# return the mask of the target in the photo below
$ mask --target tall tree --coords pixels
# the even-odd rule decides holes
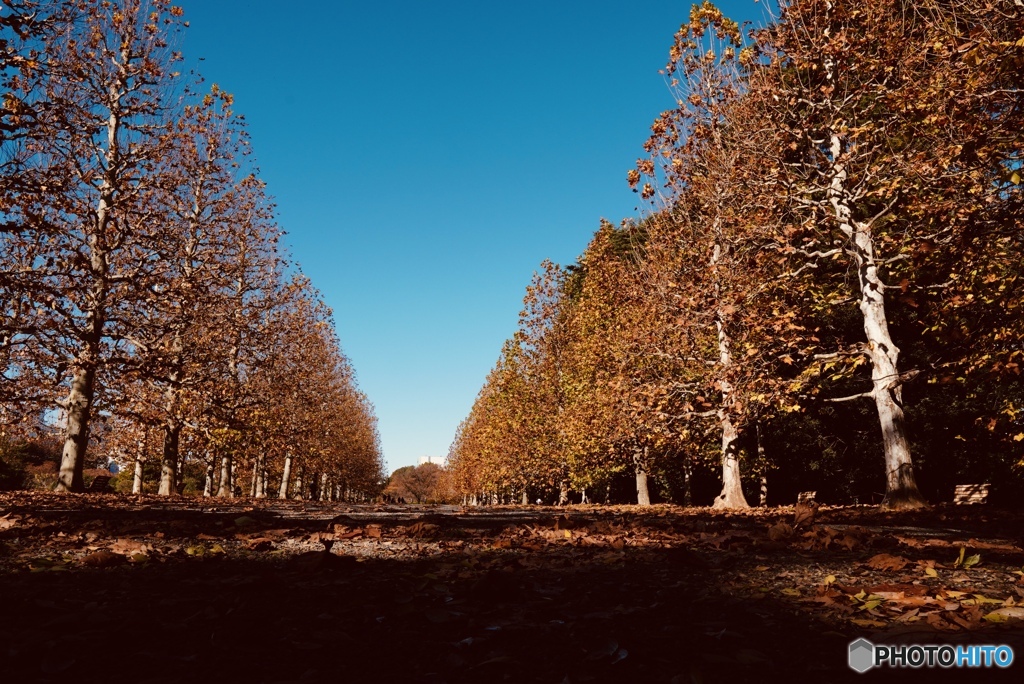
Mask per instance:
[[[918,488],[905,423],[902,386],[923,369],[903,367],[893,326],[898,308],[892,292],[917,292],[925,301],[949,288],[951,246],[969,222],[971,201],[958,202],[950,178],[968,179],[979,170],[972,156],[978,130],[966,140],[942,134],[969,129],[954,122],[967,108],[986,109],[958,102],[964,92],[950,87],[952,72],[964,65],[952,46],[962,47],[969,38],[964,21],[968,14],[959,3],[911,3],[898,0],[863,5],[832,0],[797,0],[783,4],[779,22],[763,34],[759,45],[770,64],[758,96],[773,124],[781,152],[769,165],[777,186],[790,200],[794,216],[779,240],[798,272],[824,277],[820,264],[834,258],[848,264],[864,338],[833,353],[843,359],[865,358],[871,371],[870,389],[848,397],[832,397],[833,402],[865,397],[873,401],[880,423],[885,466],[887,507],[918,507],[926,503]],[[849,282],[844,273],[833,271],[836,282]]]
[[[160,394],[157,412],[164,443],[159,493],[166,496],[176,490],[180,436],[187,421],[197,422],[198,416],[187,416],[186,405],[196,406],[196,401],[186,401],[186,394],[206,391],[218,378],[216,372],[218,357],[227,353],[214,330],[218,316],[229,304],[232,265],[226,258],[234,232],[234,222],[246,219],[239,215],[239,170],[247,165],[248,143],[242,123],[232,110],[232,97],[214,84],[209,93],[185,107],[169,135],[170,145],[154,171],[164,180],[158,198],[165,219],[157,229],[158,266],[151,274],[145,305],[140,308],[129,337],[134,349],[133,369]]]
[[[167,93],[177,55],[168,47],[182,13],[164,0],[124,0],[120,2],[87,1],[78,4],[82,16],[46,40],[47,66],[41,87],[47,104],[40,124],[46,134],[30,148],[30,160],[47,173],[39,194],[21,196],[15,211],[33,234],[46,236],[41,247],[22,268],[32,269],[31,295],[38,317],[34,366],[68,376],[66,397],[59,401],[65,420],[65,440],[57,491],[81,491],[82,471],[96,396],[119,351],[119,325],[138,297],[134,289],[156,261],[150,238],[155,212],[152,195],[157,180],[150,171],[165,149],[163,126]]]
[[[652,134],[644,146],[651,156],[639,160],[627,178],[634,189],[646,178],[639,191],[646,198],[658,198],[652,223],[651,257],[644,266],[651,279],[650,296],[662,299],[662,307],[672,314],[661,318],[661,324],[679,328],[675,331],[663,331],[654,337],[662,347],[658,352],[672,360],[680,391],[689,398],[681,407],[691,421],[710,416],[708,396],[717,395],[715,414],[720,431],[722,488],[715,507],[747,508],[740,475],[740,435],[751,409],[750,397],[742,397],[742,378],[751,376],[752,357],[758,353],[748,338],[757,328],[766,325],[764,306],[753,315],[755,299],[764,299],[766,281],[771,277],[757,258],[766,222],[771,220],[765,196],[751,179],[759,176],[759,122],[745,102],[747,62],[751,51],[743,42],[740,27],[709,2],[691,7],[690,20],[677,31],[666,69],[678,106],[661,114],[652,127]]]

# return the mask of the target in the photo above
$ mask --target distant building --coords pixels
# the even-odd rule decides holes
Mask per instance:
[[[441,456],[420,456],[418,465],[422,465],[427,463],[431,463],[443,467],[445,464],[445,457]]]

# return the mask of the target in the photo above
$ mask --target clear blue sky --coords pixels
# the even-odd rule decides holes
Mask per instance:
[[[659,70],[664,65],[673,34],[689,14],[689,1],[570,0],[353,2],[349,0],[177,0],[190,24],[182,48],[189,63],[201,58],[202,75],[235,95],[235,107],[248,121],[261,173],[276,201],[292,253],[334,310],[339,336],[358,373],[360,385],[375,404],[384,454],[391,470],[414,463],[423,455],[446,455],[457,426],[466,415],[505,338],[513,334],[528,279],[544,257],[563,264],[574,262],[604,217],[615,222],[634,214],[639,200],[628,188],[624,176],[641,152],[651,121],[673,102]],[[762,18],[764,6],[748,0],[718,3],[733,19]]]

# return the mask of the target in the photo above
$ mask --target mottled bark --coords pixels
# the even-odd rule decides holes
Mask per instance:
[[[84,490],[83,472],[85,455],[88,443],[88,429],[94,392],[95,368],[92,362],[87,362],[84,366],[78,368],[74,374],[70,391],[65,403],[66,424],[65,436],[59,473],[55,491],[62,492],[80,492]]]
[[[249,494],[248,494],[250,498],[255,498],[256,494],[258,475],[258,469],[256,463],[254,462],[251,472]]]
[[[287,499],[288,497],[292,465],[292,453],[286,453],[283,468],[282,478],[278,496],[279,499]]]
[[[305,465],[300,465],[295,481],[294,492],[294,498],[301,500],[305,498],[305,482],[304,478],[305,470]]]
[[[125,69],[131,58],[131,40],[125,40],[121,47],[119,75],[106,86],[109,97],[105,134],[107,145],[103,153],[104,169],[98,188],[98,200],[95,213],[86,220],[88,272],[91,281],[82,311],[86,319],[79,338],[80,349],[70,365],[74,370],[71,388],[65,403],[67,422],[60,469],[55,490],[61,492],[84,490],[83,470],[89,437],[89,429],[97,369],[100,362],[102,340],[105,333],[109,291],[111,246],[107,241],[118,188],[123,171],[121,167],[120,131],[122,124],[121,99],[127,92],[127,73]]]
[[[900,352],[890,334],[880,265],[875,256],[874,223],[879,217],[866,221],[856,220],[851,205],[851,193],[848,163],[848,142],[842,132],[830,129],[827,134],[830,167],[826,170],[828,183],[826,198],[838,228],[848,241],[857,272],[860,298],[858,302],[867,344],[867,354],[872,365],[872,397],[875,402],[881,428],[886,476],[886,496],[882,505],[891,508],[914,508],[928,506],[917,486],[908,442],[905,431],[898,360]],[[831,57],[826,57],[823,63],[826,80],[832,87],[837,85],[836,65]],[[835,112],[837,104],[827,100],[823,104]]]
[[[144,479],[144,467],[146,459],[145,455],[146,437],[144,436],[137,442],[134,463],[132,494],[138,495],[143,493]]]
[[[715,316],[719,351],[718,380],[721,395],[718,417],[721,428],[722,491],[713,503],[713,507],[719,509],[744,509],[749,507],[742,490],[742,485],[738,447],[739,431],[734,421],[735,405],[734,389],[730,378],[733,364],[731,352],[731,337],[729,329],[730,316],[720,300]],[[716,239],[710,266],[716,274],[715,293],[717,299],[721,300],[721,287],[718,274],[725,251],[722,244],[720,220],[716,218],[714,230]]]
[[[638,449],[634,450],[634,461],[636,485],[637,497],[637,505],[642,506],[651,506],[648,484],[647,460],[648,452],[648,448],[644,447],[642,451]]]
[[[265,465],[266,461],[266,457],[264,453],[260,453],[254,461],[253,472],[253,494],[254,498],[265,498],[267,495],[267,484],[266,469]]]
[[[217,493],[217,497],[224,498],[234,498],[232,470],[233,471],[232,455],[228,454],[224,454],[221,458],[220,477],[219,485]]]
[[[840,231],[850,240],[855,264],[857,269],[860,294],[859,308],[862,315],[868,357],[872,365],[872,397],[875,403],[881,427],[886,477],[886,496],[881,506],[891,508],[916,508],[928,505],[917,487],[911,455],[905,430],[900,376],[898,368],[899,349],[895,344],[889,331],[884,293],[885,287],[875,255],[872,223],[854,220],[848,201],[848,180],[846,167],[839,161],[845,151],[843,138],[834,133],[830,137],[830,153],[834,161],[831,171],[828,198]]]
[[[766,456],[762,428],[759,421],[755,425],[758,459],[761,468],[766,468],[767,461]],[[767,506],[768,488],[768,481],[767,474],[762,474],[760,480],[760,492],[759,505],[763,507]]]
[[[732,509],[749,508],[749,504],[745,498],[742,487],[738,449],[739,445],[739,434],[731,418],[726,411],[721,411],[720,416],[722,428],[722,472],[723,488],[721,494],[714,500],[713,507],[717,509]]]
[[[168,496],[176,493],[177,481],[177,463],[181,426],[175,420],[167,420],[164,426],[163,452],[161,464],[161,473],[158,494],[162,496]]]
[[[212,497],[214,488],[214,482],[216,474],[216,467],[214,459],[212,455],[207,458],[204,484],[203,497]]]

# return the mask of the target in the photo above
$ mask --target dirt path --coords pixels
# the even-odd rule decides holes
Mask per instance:
[[[865,508],[822,509],[813,523],[794,530],[792,508],[733,515],[678,508],[487,508],[329,505],[325,504],[17,494],[0,496],[0,670],[4,682],[126,681],[365,682],[676,682],[876,681],[898,676],[901,681],[973,681],[1000,675],[1020,681],[1020,662],[1009,671],[877,670],[859,676],[847,667],[847,644],[862,635],[877,643],[1006,643],[1024,660],[1024,621],[1016,617],[1024,600],[1023,517],[1018,513],[949,508],[914,515],[883,515]]]

